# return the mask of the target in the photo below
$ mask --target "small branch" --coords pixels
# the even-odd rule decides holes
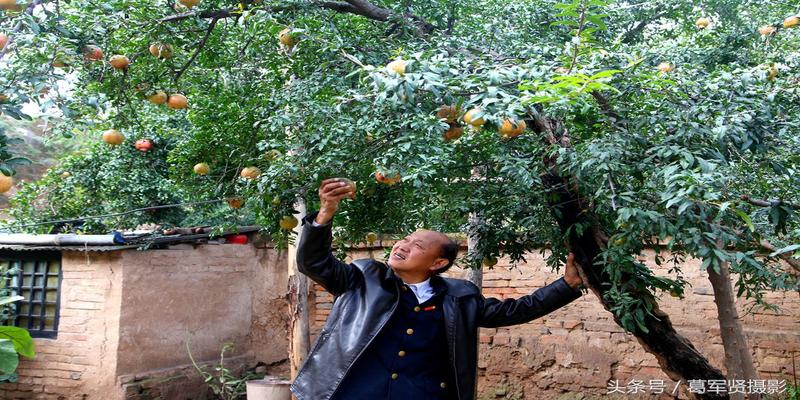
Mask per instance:
[[[210,18],[218,20],[219,19],[234,17],[239,15],[238,9],[220,9],[217,10],[190,11],[166,17],[158,20],[157,23],[172,22],[192,18],[198,18],[205,19]]]
[[[205,46],[205,45],[213,30],[219,18],[213,18],[210,23],[205,35],[202,39],[194,53],[184,66],[179,70],[174,79],[174,82],[178,83],[177,82],[182,75],[188,68],[196,58]]]
[[[225,197],[220,199],[206,200],[201,201],[178,203],[153,206],[138,208],[120,212],[96,215],[88,216],[82,216],[69,219],[54,220],[23,224],[10,224],[19,228],[45,225],[71,223],[95,219],[100,219],[110,217],[122,216],[133,213],[154,210],[179,207],[191,205],[196,205],[216,203],[222,202],[227,200]]]
[[[243,46],[240,51],[239,54],[240,59],[244,57],[244,54],[246,50],[253,41],[255,38],[255,36],[250,36]]]
[[[601,110],[607,117],[612,118],[615,122],[619,120],[619,116],[613,109],[608,101],[600,92],[595,90],[596,91],[591,91],[591,95],[595,98]]]
[[[749,196],[743,195],[740,198],[744,201],[750,203],[750,204],[762,207],[770,207],[773,205],[772,202],[766,201],[767,200],[753,199],[749,198]]]
[[[4,57],[13,42],[16,35],[22,28],[23,24],[21,19],[8,35],[8,38],[4,46],[0,51],[0,61]],[[33,0],[27,7],[24,12],[27,14],[32,15],[34,8],[42,2],[42,0]]]
[[[228,8],[230,9],[204,10],[189,11],[165,17],[158,20],[159,23],[169,22],[173,22],[191,18],[207,19],[211,18],[222,19],[241,16],[238,8]],[[314,4],[320,7],[342,13],[349,13],[358,14],[363,12],[360,9],[346,2],[334,1],[322,1]],[[272,13],[293,10],[297,10],[300,6],[292,5],[262,7],[255,10],[268,12]]]
[[[469,96],[481,94],[486,92],[486,90],[480,90],[482,91],[466,92],[456,92],[455,95],[460,96]],[[515,80],[500,85],[497,87],[510,88],[516,86],[521,82],[519,80]]]
[[[456,21],[456,2],[452,2],[450,12],[447,19],[447,24],[446,22],[447,27],[445,33],[447,36],[451,35]]]
[[[760,199],[753,199],[746,195],[740,196],[741,200],[756,206],[763,207],[770,207],[778,205],[783,204],[787,206],[796,210],[800,210],[800,205],[798,205],[782,201],[783,200],[775,200],[771,201]]]
[[[365,68],[365,65],[359,60],[354,56],[346,52],[342,49],[341,51],[344,58],[362,68]]]
[[[795,270],[796,274],[800,275],[800,260],[793,258],[789,253],[778,254],[778,257],[785,261],[788,264]],[[775,246],[766,240],[761,240],[759,243],[761,247],[771,252],[775,252],[777,250]]]
[[[617,208],[615,201],[616,195],[615,187],[611,178],[610,174],[608,175],[607,175],[609,186],[611,190],[612,194],[611,202],[612,208],[616,212]]]
[[[580,13],[578,28],[576,32],[576,38],[578,39],[574,49],[572,58],[567,73],[568,74],[572,71],[576,63],[578,54],[580,49],[581,39],[581,34],[583,30],[585,22],[585,15],[588,7],[584,2],[582,5],[581,15]]]

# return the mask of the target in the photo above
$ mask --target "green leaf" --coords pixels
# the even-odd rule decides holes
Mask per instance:
[[[0,298],[0,305],[8,304],[17,301],[22,300],[25,298],[22,296],[16,295],[18,296],[13,296]]]
[[[26,357],[31,358],[35,357],[35,346],[29,332],[25,329],[12,326],[0,326],[0,339],[6,339],[12,341],[15,351]]]
[[[599,29],[604,30],[608,29],[605,23],[602,19],[602,18],[596,15],[588,15],[586,19],[592,22],[596,25],[597,25]]]
[[[794,251],[798,249],[800,249],[800,244],[795,244],[793,245],[787,246],[777,250],[771,253],[770,256],[773,257],[786,253]]]
[[[10,374],[14,372],[17,368],[19,363],[19,357],[11,340],[5,339],[0,339],[0,373],[5,374]]]
[[[636,318],[635,321],[638,327],[642,332],[647,333],[649,332],[649,330],[644,323],[644,321],[638,318]]]
[[[575,26],[578,24],[571,20],[559,20],[561,21],[556,21],[549,24],[551,27],[558,26]]]
[[[744,212],[738,209],[732,208],[735,212],[745,223],[750,231],[750,232],[754,232],[755,230],[754,226],[750,217]]]
[[[600,72],[593,75],[588,79],[592,80],[596,80],[598,79],[610,77],[624,71],[620,70],[612,69],[614,70],[605,70]]]
[[[31,165],[32,161],[30,159],[23,157],[14,157],[4,161],[7,163],[7,164],[17,166]]]

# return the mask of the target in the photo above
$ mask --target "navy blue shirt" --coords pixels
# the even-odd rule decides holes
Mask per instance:
[[[446,400],[455,398],[451,364],[447,344],[442,303],[446,288],[441,278],[435,276],[430,279],[434,295],[420,305],[412,290],[396,278],[391,280],[387,289],[400,291],[400,301],[395,311],[386,324],[353,365],[333,395],[332,400],[374,400],[383,399]]]

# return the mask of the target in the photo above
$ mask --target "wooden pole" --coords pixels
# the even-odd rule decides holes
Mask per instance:
[[[298,225],[295,229],[296,236],[294,242],[289,246],[288,259],[288,290],[287,294],[289,307],[289,344],[290,376],[293,381],[296,377],[297,373],[308,355],[310,344],[309,324],[308,283],[307,277],[299,272],[296,260],[296,248],[295,244],[299,242],[302,231],[302,225]],[[306,215],[306,208],[305,203],[301,198],[296,204],[296,209],[301,212],[297,217],[302,220]]]

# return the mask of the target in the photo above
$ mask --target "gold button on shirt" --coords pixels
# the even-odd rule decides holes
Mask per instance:
[[[394,380],[398,379],[398,376],[400,376],[396,373],[392,373],[391,378]]]
[[[440,385],[440,387],[444,389],[445,387],[446,389],[447,385],[445,382],[441,382]]]
[[[406,354],[406,352],[402,350],[398,352],[398,356],[400,357],[404,357]]]
[[[422,309],[418,306],[415,306],[413,310],[416,312],[418,312]]]
[[[410,328],[406,330],[406,332],[408,335],[412,335],[414,332],[414,330]]]

